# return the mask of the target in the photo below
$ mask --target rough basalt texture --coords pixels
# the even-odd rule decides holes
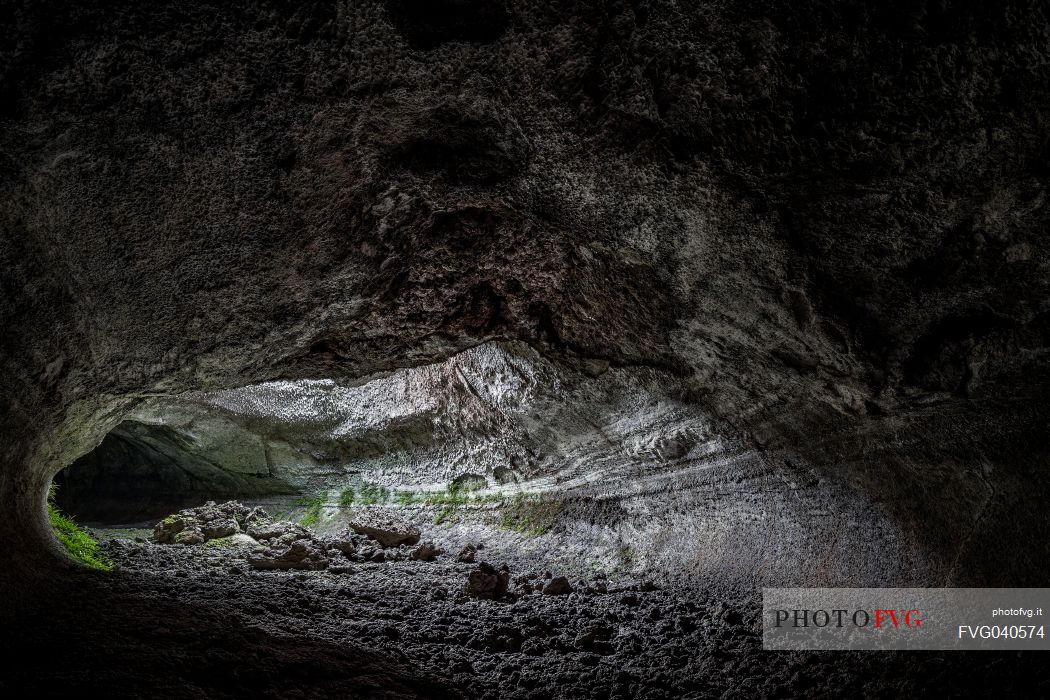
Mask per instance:
[[[1050,23],[1045,5],[1028,0],[976,3],[851,0],[677,2],[277,2],[9,3],[0,8],[0,317],[0,548],[7,556],[0,578],[22,590],[63,561],[45,523],[45,493],[52,474],[89,451],[141,401],[187,390],[220,389],[280,378],[352,378],[438,361],[489,339],[515,340],[578,370],[639,366],[666,373],[719,430],[810,488],[802,524],[814,522],[846,492],[859,494],[909,545],[872,547],[867,527],[830,527],[835,544],[870,569],[833,569],[828,581],[869,583],[874,567],[896,579],[901,551],[922,552],[921,581],[937,584],[1043,585],[1050,551],[1047,500],[1050,285],[1047,193]],[[777,511],[756,511],[755,537],[722,561],[759,571],[746,556],[759,552],[812,569],[817,553],[766,544],[781,534]],[[793,505],[792,486],[734,479],[713,481],[749,514],[748,500],[774,493]],[[704,522],[676,506],[673,486],[649,504],[676,524]]]

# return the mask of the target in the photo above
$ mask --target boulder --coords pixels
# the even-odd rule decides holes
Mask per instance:
[[[328,565],[328,559],[322,545],[315,540],[303,538],[294,541],[288,544],[277,542],[266,547],[249,554],[247,558],[250,565],[257,569],[275,569],[284,570],[293,569],[316,570],[325,569]]]
[[[379,509],[370,509],[357,514],[354,520],[349,523],[350,529],[359,534],[364,535],[378,542],[381,546],[389,548],[403,545],[416,545],[420,540],[421,533],[419,529],[409,523],[390,516]]]
[[[340,552],[348,557],[353,557],[358,551],[364,538],[358,535],[353,535],[345,534],[341,536],[326,536],[321,539],[328,550]]]
[[[174,537],[186,528],[188,519],[179,514],[174,514],[168,516],[156,524],[154,528],[154,540],[158,543],[170,543],[174,542]]]
[[[313,539],[313,535],[308,529],[301,525],[287,521],[273,521],[260,519],[255,521],[248,527],[247,534],[260,541],[275,540],[283,538],[286,544],[299,539]]]
[[[443,552],[433,542],[425,542],[421,544],[409,554],[409,559],[417,561],[423,561],[427,562],[432,561]]]
[[[561,595],[570,593],[574,590],[566,577],[563,576],[554,577],[542,588],[542,595]]]
[[[484,598],[501,598],[506,594],[510,578],[509,570],[506,564],[502,564],[498,569],[486,562],[482,562],[470,573],[466,586],[466,592],[471,595]]]
[[[238,525],[234,518],[217,518],[204,523],[200,528],[203,535],[206,540],[218,539],[230,536],[241,531]]]
[[[245,533],[236,533],[227,538],[228,546],[237,547],[257,547],[259,542]]]
[[[175,544],[192,545],[205,543],[206,539],[200,529],[195,527],[183,530],[175,535],[170,541]]]

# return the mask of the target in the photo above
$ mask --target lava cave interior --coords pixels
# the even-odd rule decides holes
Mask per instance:
[[[0,3],[0,657],[0,695],[196,698],[730,698],[1050,695],[1040,652],[774,652],[762,647],[762,590],[775,587],[1045,587],[1050,571],[1050,88],[1050,5],[1033,0],[974,3],[950,0],[301,0],[24,1]]]

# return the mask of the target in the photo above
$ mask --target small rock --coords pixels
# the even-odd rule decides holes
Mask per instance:
[[[498,569],[483,561],[469,575],[465,591],[472,596],[487,598],[500,598],[506,594],[510,576],[508,567],[503,563]]]
[[[196,528],[183,530],[174,536],[171,541],[176,544],[191,545],[195,545],[200,544],[206,541],[206,539],[200,530]]]
[[[260,551],[254,552],[248,555],[248,561],[251,566],[257,569],[279,569],[284,570],[293,569],[319,570],[328,567],[328,559],[320,544],[313,540],[304,538],[287,545],[278,543],[271,545]]]
[[[545,595],[561,595],[570,593],[574,590],[566,577],[562,576],[552,578],[543,588],[541,592]]]
[[[421,544],[409,554],[409,559],[417,561],[423,561],[427,562],[432,561],[443,552],[431,542],[425,542]]]

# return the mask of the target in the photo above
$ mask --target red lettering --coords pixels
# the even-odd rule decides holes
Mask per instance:
[[[898,621],[896,615],[896,611],[891,609],[877,609],[875,612],[875,622],[874,627],[881,630],[883,621],[888,614],[894,628],[898,628]]]

